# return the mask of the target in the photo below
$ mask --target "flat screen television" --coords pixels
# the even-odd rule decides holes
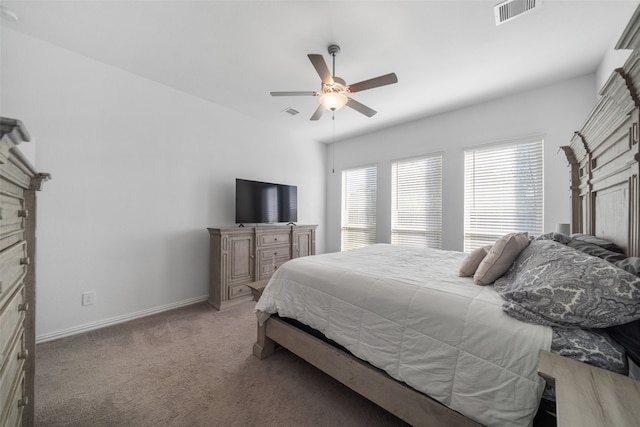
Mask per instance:
[[[240,179],[236,179],[236,224],[261,223],[292,223],[297,222],[297,186],[255,181]]]

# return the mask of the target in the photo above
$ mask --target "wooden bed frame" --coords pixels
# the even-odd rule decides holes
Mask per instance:
[[[626,256],[640,257],[640,189],[639,185],[640,163],[639,125],[640,89],[640,49],[633,50],[640,44],[640,8],[638,8],[616,46],[617,49],[632,49],[631,55],[623,67],[613,72],[600,93],[600,100],[590,114],[581,130],[575,133],[569,146],[562,147],[570,164],[571,177],[572,223],[572,232],[590,234],[614,242],[624,249]]]
[[[271,316],[262,326],[258,325],[258,339],[253,348],[254,355],[261,359],[273,353],[277,343],[368,399],[405,421],[414,426],[429,425],[444,425],[454,427],[477,426],[481,425],[448,408],[448,407],[394,379],[383,371],[295,327],[276,317]]]
[[[569,145],[562,147],[569,161],[571,177],[572,232],[590,234],[614,242],[624,249],[627,256],[640,257],[640,49],[636,49],[640,44],[640,6],[632,17],[616,47],[618,49],[635,49],[623,67],[615,70],[600,93],[601,98],[581,129],[575,133]],[[271,317],[262,325],[258,325],[258,338],[253,350],[255,356],[261,359],[273,353],[277,344],[287,349],[380,406],[412,425],[479,426],[476,422],[396,380],[380,370],[275,317]]]

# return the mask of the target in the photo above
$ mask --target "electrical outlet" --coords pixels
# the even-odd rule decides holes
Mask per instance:
[[[95,304],[96,295],[94,291],[90,291],[92,292],[86,292],[82,293],[82,306],[86,306]]]

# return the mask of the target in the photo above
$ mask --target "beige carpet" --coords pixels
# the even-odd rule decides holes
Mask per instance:
[[[204,302],[195,305],[63,339],[38,345],[36,351],[36,394],[35,399],[36,425],[43,426],[384,426],[406,425],[398,419],[285,350],[280,350],[262,362],[251,354],[256,332],[254,303],[246,303],[223,312],[217,312]]]

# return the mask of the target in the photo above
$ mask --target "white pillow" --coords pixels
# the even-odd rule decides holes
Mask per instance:
[[[476,249],[467,255],[468,256],[464,259],[459,271],[459,277],[469,277],[473,276],[481,262],[486,256],[489,252],[492,246],[488,244],[488,246],[481,247]]]
[[[476,271],[474,277],[474,283],[478,285],[487,285],[492,283],[506,272],[511,266],[521,251],[525,249],[529,243],[528,233],[510,233],[497,240],[487,255],[481,262]]]

